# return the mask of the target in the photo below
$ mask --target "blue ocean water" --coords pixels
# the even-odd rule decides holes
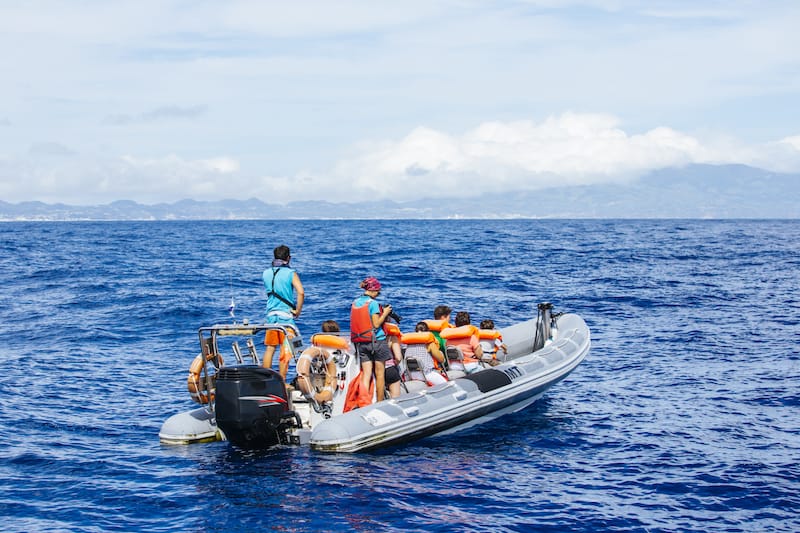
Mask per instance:
[[[800,221],[514,221],[283,221],[8,223],[0,225],[0,324],[3,367],[0,377],[0,517],[4,531],[768,531],[800,531]],[[157,432],[167,416],[194,407],[184,386],[188,366],[197,352],[197,327],[225,320],[231,295],[237,300],[237,318],[260,319],[265,301],[259,277],[278,243],[288,243],[308,295],[299,327],[310,334],[327,318],[345,319],[360,278],[373,274],[384,282],[384,296],[404,318],[403,326],[428,317],[437,303],[470,311],[474,320],[491,317],[500,327],[532,317],[539,301],[552,301],[558,310],[579,313],[592,329],[593,351],[577,370],[528,410],[457,434],[363,455],[324,455],[296,447],[244,453],[222,442],[170,448],[159,444]]]

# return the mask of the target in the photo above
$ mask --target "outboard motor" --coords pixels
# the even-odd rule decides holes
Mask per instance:
[[[277,371],[254,365],[222,367],[216,377],[216,404],[215,409],[217,426],[222,430],[229,441],[238,446],[246,448],[264,448],[279,444],[289,444],[289,429],[302,426],[298,415],[290,410],[284,381]]]
[[[536,325],[536,332],[534,342],[533,351],[540,350],[551,335],[551,327],[553,320],[552,310],[553,306],[550,302],[544,302],[539,304],[538,305],[538,315]]]

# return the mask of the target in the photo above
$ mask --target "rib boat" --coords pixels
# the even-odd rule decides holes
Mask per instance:
[[[302,392],[296,383],[286,384],[279,373],[261,366],[255,346],[269,329],[279,329],[290,338],[294,332],[284,326],[272,324],[223,324],[199,328],[201,352],[191,365],[187,383],[190,394],[200,407],[173,415],[164,422],[158,435],[163,444],[184,444],[222,440],[243,448],[265,448],[277,445],[303,445],[321,452],[359,452],[403,444],[427,437],[448,434],[519,411],[531,405],[550,388],[566,378],[588,355],[591,343],[589,328],[580,316],[568,313],[553,313],[551,303],[541,303],[536,317],[499,330],[507,350],[470,373],[458,369],[459,351],[448,348],[449,369],[446,382],[434,386],[414,377],[412,360],[401,363],[402,393],[397,397],[352,408],[353,387],[359,382],[360,364],[346,334],[311,336],[312,344],[329,352],[335,365],[335,376],[326,376],[331,366],[312,368],[310,379],[313,389]],[[332,399],[322,402],[316,400],[327,378],[334,383]],[[297,356],[305,348],[298,334],[288,345]]]

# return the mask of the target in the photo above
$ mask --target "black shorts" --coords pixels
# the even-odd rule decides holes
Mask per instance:
[[[374,342],[355,343],[356,350],[360,357],[360,363],[371,362],[385,362],[392,358],[391,350],[386,339],[381,339]]]
[[[401,378],[399,371],[396,365],[385,368],[385,384],[390,385],[394,383],[399,382]]]

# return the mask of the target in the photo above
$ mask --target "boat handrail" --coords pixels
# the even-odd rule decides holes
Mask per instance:
[[[411,392],[407,393],[392,399],[388,401],[397,404],[414,400],[417,400],[428,395],[426,390],[421,390],[419,391]]]
[[[215,366],[220,367],[219,350],[217,343],[217,337],[251,337],[271,331],[278,331],[290,339],[289,345],[292,352],[292,357],[296,356],[303,346],[303,341],[297,328],[290,324],[249,324],[246,320],[241,324],[236,323],[230,324],[217,324],[210,326],[205,326],[198,329],[198,335],[202,351],[208,359],[214,361]],[[255,348],[252,339],[248,338],[248,350],[255,364],[259,364]],[[235,341],[232,345],[237,362],[242,363],[241,354],[237,353],[239,346]],[[209,388],[211,383],[209,378]]]
[[[253,335],[271,330],[277,330],[287,334],[289,329],[295,336],[299,336],[299,330],[290,324],[250,324],[244,323],[242,324],[218,324],[210,326],[205,326],[198,329],[198,333],[210,333],[214,332],[218,335],[223,336],[242,336]]]

